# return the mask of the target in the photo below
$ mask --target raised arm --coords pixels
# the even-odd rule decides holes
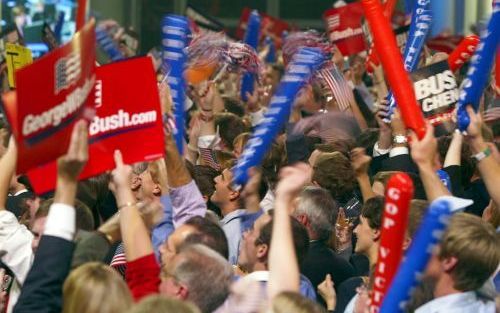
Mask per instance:
[[[371,161],[371,157],[367,156],[363,148],[356,148],[351,151],[351,163],[357,179],[363,198],[363,202],[366,202],[367,200],[376,196],[372,189],[368,172],[370,163]]]
[[[463,135],[459,132],[454,132],[453,135],[451,143],[446,154],[444,162],[443,167],[446,167],[456,165],[461,165],[461,152],[463,140]]]
[[[490,196],[495,203],[500,203],[500,166],[496,160],[491,155],[491,150],[483,138],[481,132],[481,119],[479,115],[475,113],[471,106],[467,106],[467,110],[470,118],[470,124],[467,130],[468,138],[467,138],[470,142],[471,148],[477,163],[477,167],[486,186]]]
[[[16,165],[17,151],[14,138],[11,137],[10,139],[8,148],[6,152],[0,160],[0,210],[5,210],[9,187],[11,179],[14,174]]]
[[[170,198],[172,203],[173,223],[175,227],[180,225],[193,216],[205,216],[206,210],[206,204],[201,193],[198,188],[195,182],[192,178],[186,166],[183,158],[178,152],[174,141],[171,135],[171,131],[166,126],[165,143],[166,153],[165,162],[167,170],[168,184],[170,188]]]
[[[280,180],[276,189],[276,196],[274,218],[269,256],[269,269],[270,273],[269,282],[269,297],[272,298],[282,292],[286,291],[299,292],[300,276],[298,262],[295,252],[292,231],[291,222],[289,213],[293,201],[302,189],[306,183],[310,182],[312,175],[312,169],[308,164],[300,163],[293,166],[283,168],[280,172]]]
[[[418,167],[420,176],[429,202],[431,202],[442,196],[447,196],[451,195],[448,190],[441,181],[435,171],[435,164],[437,149],[437,141],[434,135],[434,129],[431,124],[427,124],[426,135],[421,141],[413,132],[411,135],[411,156]]]
[[[153,253],[153,249],[149,233],[145,224],[141,217],[137,203],[129,184],[131,180],[131,176],[132,170],[131,166],[124,164],[121,152],[115,151],[114,156],[116,167],[112,174],[112,180],[110,184],[110,188],[115,195],[118,207],[120,211],[120,227],[122,240],[125,246],[125,254],[128,261],[133,261],[142,257],[149,255]]]

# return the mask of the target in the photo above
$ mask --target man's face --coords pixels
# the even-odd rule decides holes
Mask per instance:
[[[153,181],[151,173],[148,169],[137,176],[140,181],[140,185],[137,190],[136,195],[137,200],[141,201],[148,200],[152,200],[160,196],[161,196],[161,189],[159,189],[159,185]]]
[[[160,256],[161,264],[162,268],[167,268],[171,266],[171,262],[177,253],[178,248],[184,241],[189,235],[196,233],[196,229],[192,226],[183,224],[177,228],[175,230],[168,238],[160,247]]]
[[[237,192],[231,189],[232,174],[230,170],[226,169],[218,176],[214,178],[215,186],[215,190],[211,197],[211,201],[215,204],[219,206],[223,205],[233,200],[237,197]]]
[[[271,221],[271,217],[267,214],[262,214],[254,223],[253,227],[248,230],[243,234],[242,239],[240,245],[240,249],[239,253],[238,262],[241,268],[248,272],[252,272],[255,265],[263,254],[268,253],[262,249],[268,249],[256,240],[260,237],[261,230],[267,223]]]
[[[438,255],[439,253],[439,247],[436,247],[432,254],[425,271],[425,276],[428,277],[435,278],[439,278],[439,277],[443,270],[442,269],[442,265]]]
[[[353,231],[356,235],[357,239],[355,250],[356,253],[366,254],[370,248],[374,243],[374,230],[368,225],[368,220],[361,216],[360,217],[360,222]]]
[[[30,219],[29,224],[29,228],[32,229],[33,229],[33,225],[35,220],[35,215],[40,206],[41,199],[39,197],[35,197],[35,199],[27,199],[26,202],[29,212]]]
[[[173,269],[177,258],[174,256],[171,261],[171,266],[164,268],[162,268],[161,273],[161,281],[159,286],[159,290],[160,294],[168,297],[172,297],[180,300],[184,300],[187,298],[188,294],[182,285],[178,282],[176,277],[173,274]]]
[[[34,236],[33,240],[32,241],[32,249],[35,254],[38,247],[40,239],[43,234],[45,227],[47,217],[41,217],[36,219],[35,220],[33,224],[32,230],[31,230]]]

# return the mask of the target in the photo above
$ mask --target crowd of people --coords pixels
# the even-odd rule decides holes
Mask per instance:
[[[296,98],[287,124],[274,140],[261,165],[250,170],[248,183],[240,189],[234,186],[232,170],[252,135],[252,131],[262,120],[285,69],[280,58],[275,64],[266,64],[263,76],[245,102],[240,97],[238,74],[230,73],[217,80],[189,86],[187,94],[185,151],[178,153],[171,122],[165,122],[164,159],[137,164],[124,164],[121,151],[114,153],[116,167],[112,172],[83,181],[77,180],[88,159],[88,123],[82,120],[75,125],[67,153],[57,160],[57,186],[53,194],[35,195],[26,176],[16,172],[17,150],[7,122],[3,119],[0,131],[0,284],[0,312],[129,313],[152,312],[287,312],[370,312],[370,301],[379,254],[387,182],[396,173],[408,173],[415,188],[402,250],[409,248],[431,203],[444,195],[473,200],[463,212],[455,213],[404,311],[409,312],[500,312],[499,282],[500,246],[500,165],[498,120],[493,117],[500,93],[494,79],[486,88],[479,113],[469,107],[467,112],[471,121],[465,135],[459,132],[438,136],[429,122],[423,139],[407,130],[398,110],[387,123],[387,84],[382,67],[373,64],[373,75],[365,70],[365,52],[344,58],[338,49],[332,49],[331,60],[343,74],[354,100],[347,109],[339,105],[339,97],[315,79],[305,84]],[[158,66],[159,91],[163,113],[169,117],[172,112],[171,94]],[[423,66],[446,59],[447,55],[426,50],[421,62]],[[447,172],[451,186],[445,186],[436,171]],[[463,74],[456,72],[457,80],[463,80]],[[484,112],[490,112],[486,123]]]

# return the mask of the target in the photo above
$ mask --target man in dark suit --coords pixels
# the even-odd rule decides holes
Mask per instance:
[[[68,153],[58,160],[58,176],[54,201],[50,208],[42,238],[38,247],[33,265],[25,281],[17,304],[14,309],[14,313],[28,313],[32,312],[41,313],[60,313],[62,309],[62,286],[69,272],[75,244],[73,240],[76,232],[75,205],[78,178],[88,158],[88,130],[85,122],[81,121],[75,125]]]
[[[311,282],[315,288],[324,280],[327,274],[330,274],[335,285],[338,286],[347,279],[354,276],[355,272],[352,266],[327,246],[327,242],[332,232],[333,226],[337,218],[338,212],[338,206],[327,190],[317,187],[307,187],[300,195],[298,199],[298,204],[292,215],[302,224],[306,227],[311,241],[309,251],[301,266],[301,271]]]

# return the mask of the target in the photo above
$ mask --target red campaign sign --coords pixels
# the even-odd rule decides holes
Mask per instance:
[[[266,14],[261,12],[258,13],[261,17],[261,23],[260,38],[264,38],[267,36],[271,37],[274,41],[277,47],[281,47],[282,43],[282,35],[284,31],[291,31],[292,27],[286,22],[282,20]],[[247,27],[247,23],[252,9],[247,7],[243,9],[238,26],[236,32],[236,37],[241,40],[245,39],[244,38]]]
[[[123,153],[124,162],[130,164],[158,159],[164,155],[164,140],[159,95],[153,65],[149,57],[142,57],[114,63],[96,68],[96,83],[95,88],[96,114],[89,126],[89,160],[79,179],[90,178],[115,168],[113,154],[115,150],[119,150]],[[27,173],[31,183],[39,195],[54,189],[56,181],[56,162],[33,170]]]
[[[92,112],[94,107],[94,97],[92,91],[95,80],[95,37],[94,22],[89,22],[70,42],[46,55],[34,63],[17,71],[16,73],[17,91],[3,96],[5,111],[15,137],[18,148],[17,173],[24,173],[31,169],[54,160],[66,152],[74,125],[76,121]]]
[[[329,9],[323,14],[323,18],[326,24],[330,42],[337,45],[342,54],[346,56],[358,53],[366,50],[367,49],[362,27],[362,20],[364,13],[361,3],[353,3],[348,5],[333,9]]]

